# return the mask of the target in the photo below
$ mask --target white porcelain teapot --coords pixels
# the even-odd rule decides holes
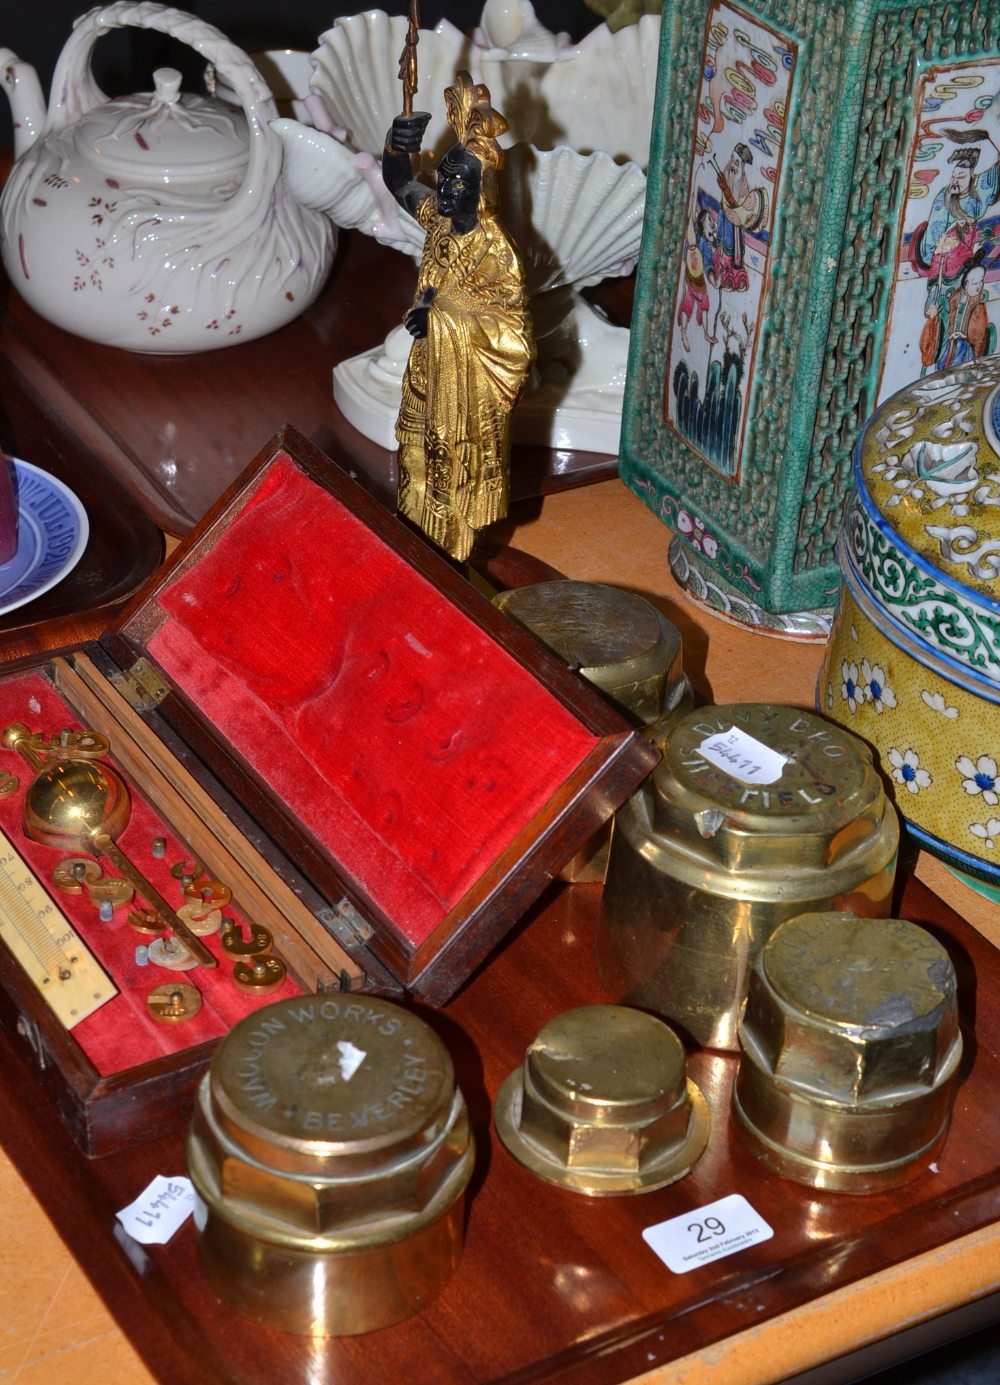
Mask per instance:
[[[14,116],[16,161],[0,202],[0,236],[4,266],[16,290],[41,315],[79,336],[137,351],[178,353],[214,349],[268,333],[298,315],[314,300],[328,272],[336,245],[336,230],[327,215],[296,202],[282,178],[282,146],[268,126],[277,114],[271,93],[249,58],[214,28],[188,14],[159,4],[121,1],[91,11],[78,20],[57,64],[47,111],[35,71],[8,50],[0,50],[0,77],[8,92]],[[156,30],[189,44],[223,76],[244,110],[179,92],[180,74],[166,67],[154,74],[155,91],[110,102],[94,82],[89,60],[95,42],[110,29],[132,26]]]

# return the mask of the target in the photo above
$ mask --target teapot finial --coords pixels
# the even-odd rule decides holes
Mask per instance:
[[[173,105],[177,102],[180,95],[182,80],[182,75],[180,71],[171,67],[162,67],[156,69],[153,74],[154,82],[154,98],[157,104]]]
[[[12,112],[14,132],[14,153],[16,158],[21,157],[35,142],[42,130],[46,117],[46,104],[35,68],[19,58],[10,49],[0,49],[0,77],[7,92]]]

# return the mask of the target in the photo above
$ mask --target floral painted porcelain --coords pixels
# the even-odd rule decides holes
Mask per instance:
[[[896,804],[920,842],[960,871],[997,886],[1000,878],[1000,354],[958,369],[925,375],[881,404],[866,427],[855,454],[856,491],[849,502],[838,548],[843,579],[840,605],[819,684],[820,709],[874,745],[895,794]]]
[[[318,294],[332,262],[337,232],[328,217],[291,197],[282,174],[282,145],[269,126],[278,113],[270,92],[249,58],[215,29],[188,14],[156,4],[118,1],[79,19],[59,59],[47,109],[33,68],[0,48],[0,78],[12,100],[17,159],[0,200],[0,244],[7,273],[18,292],[41,315],[79,336],[137,351],[177,353],[218,348],[270,332],[304,311]],[[126,26],[157,30],[193,47],[225,77],[243,111],[179,91],[181,74],[167,67],[155,73],[155,91],[108,102],[92,79],[90,52],[103,33]]]

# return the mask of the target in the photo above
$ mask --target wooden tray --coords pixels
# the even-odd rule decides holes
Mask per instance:
[[[320,1379],[355,1385],[402,1376],[417,1385],[556,1380],[571,1385],[610,1385],[686,1355],[1000,1219],[1000,1112],[994,1097],[1000,1085],[1000,956],[919,882],[910,881],[898,912],[928,926],[947,946],[957,966],[968,1042],[966,1069],[939,1169],[892,1193],[864,1198],[817,1193],[778,1179],[744,1151],[726,1119],[735,1059],[701,1052],[689,1064],[713,1111],[713,1132],[706,1154],[687,1179],[641,1197],[589,1200],[540,1183],[510,1158],[493,1133],[489,1113],[499,1087],[546,1019],[572,1005],[605,1001],[593,961],[599,893],[594,886],[561,887],[548,895],[496,960],[442,1011],[422,1013],[447,1042],[471,1110],[479,1150],[464,1258],[442,1297],[417,1319],[368,1337],[328,1341],[298,1339],[245,1321],[220,1305],[201,1275],[190,1221],[166,1247],[141,1248],[117,1231],[113,1216],[156,1175],[184,1171],[180,1135],[81,1167],[77,1151],[35,1100],[33,1081],[8,1044],[0,1071],[0,1095],[8,1111],[4,1145],[156,1378],[174,1385],[304,1385]],[[683,1276],[672,1275],[641,1241],[642,1228],[696,1209],[729,1193],[742,1193],[775,1230],[772,1240]]]

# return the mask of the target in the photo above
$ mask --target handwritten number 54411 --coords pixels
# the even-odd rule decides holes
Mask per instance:
[[[740,754],[734,742],[734,738],[730,736],[725,738],[719,738],[706,744],[708,749],[743,772],[757,775],[761,773],[762,766],[758,763],[744,755]]]
[[[147,1228],[151,1228],[160,1218],[161,1211],[165,1211],[169,1204],[185,1194],[184,1188],[172,1183],[154,1199],[149,1202],[136,1217],[136,1221]]]

